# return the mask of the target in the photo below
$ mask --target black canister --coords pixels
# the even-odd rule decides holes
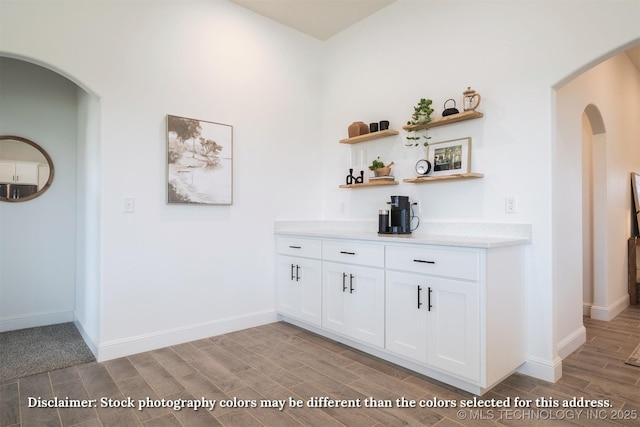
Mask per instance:
[[[389,211],[387,210],[379,210],[379,226],[378,233],[388,233],[389,229]]]

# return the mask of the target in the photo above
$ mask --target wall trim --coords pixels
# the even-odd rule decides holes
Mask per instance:
[[[517,369],[517,372],[540,379],[551,382],[555,382],[561,378],[562,374],[562,360],[560,357],[556,357],[551,361],[533,357],[528,357],[526,362]]]
[[[210,337],[276,322],[278,318],[275,310],[267,310],[240,316],[236,316],[209,322],[161,331],[105,342],[99,345],[96,359],[100,362],[165,347]]]
[[[562,360],[579,348],[583,344],[586,342],[586,329],[583,325],[577,329],[562,340],[557,344],[557,348],[558,354]]]
[[[628,295],[624,295],[624,296],[615,301],[611,304],[607,306],[599,306],[593,305],[591,308],[590,317],[593,319],[605,321],[609,321],[613,319],[625,309],[630,304]]]
[[[585,302],[583,304],[583,316],[591,317],[591,309],[593,305],[593,303],[589,303]]]
[[[0,320],[0,332],[3,332],[22,329],[51,325],[55,324],[73,322],[74,320],[74,315],[73,311],[66,311],[62,312],[58,312],[40,313],[27,316]]]

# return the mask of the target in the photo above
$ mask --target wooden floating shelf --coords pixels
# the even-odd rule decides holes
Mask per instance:
[[[469,120],[480,118],[484,116],[483,113],[476,111],[467,111],[465,112],[459,113],[448,116],[433,119],[433,120],[428,123],[419,125],[406,125],[402,128],[407,131],[414,131],[442,126],[459,122]]]
[[[389,129],[385,130],[374,132],[345,139],[340,140],[339,143],[349,144],[353,144],[366,141],[371,140],[377,139],[389,136],[397,135],[400,133],[397,131]]]
[[[436,176],[429,176],[419,177],[413,178],[403,179],[403,182],[410,183],[415,183],[436,182],[448,180],[474,179],[481,178],[485,175],[477,173],[462,173],[464,174],[459,174]]]
[[[394,180],[378,180],[374,181],[369,181],[364,183],[358,184],[345,184],[338,186],[341,188],[355,188],[370,187],[377,186],[394,185],[398,185],[399,182]]]

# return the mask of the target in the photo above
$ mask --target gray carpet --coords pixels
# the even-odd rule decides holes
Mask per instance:
[[[63,323],[61,324],[31,328],[0,333],[0,383],[4,381],[27,376],[39,373],[63,368],[96,360],[73,323]]]
[[[640,367],[640,344],[639,344],[632,353],[626,361],[625,363],[631,365],[635,366]]]

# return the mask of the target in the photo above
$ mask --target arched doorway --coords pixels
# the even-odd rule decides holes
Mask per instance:
[[[19,208],[0,206],[3,224],[11,225],[12,230],[20,230],[20,235],[3,234],[9,226],[0,231],[3,247],[0,263],[4,280],[0,289],[2,304],[6,304],[11,310],[0,309],[0,330],[12,330],[73,321],[95,355],[100,335],[99,222],[100,162],[99,156],[100,134],[100,98],[73,79],[52,67],[24,58],[5,55],[0,52],[0,65],[2,69],[3,89],[1,94],[3,111],[0,133],[28,136],[45,147],[53,159],[56,169],[56,178],[49,191],[39,198],[23,203]],[[21,277],[20,269],[30,267],[32,273],[27,287],[13,286],[11,282]],[[19,252],[8,245],[17,240],[25,246]],[[36,223],[38,227],[29,226]]]

